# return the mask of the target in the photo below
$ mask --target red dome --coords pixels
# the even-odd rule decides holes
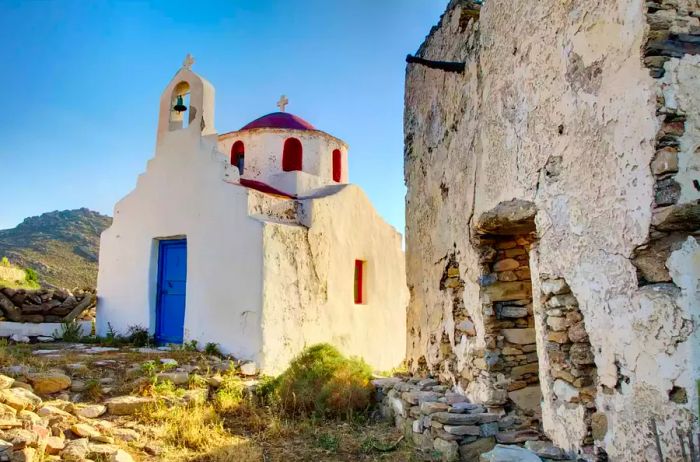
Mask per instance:
[[[292,114],[284,112],[274,112],[261,117],[245,125],[241,130],[260,128],[277,128],[303,130],[315,130],[315,127],[303,119]]]

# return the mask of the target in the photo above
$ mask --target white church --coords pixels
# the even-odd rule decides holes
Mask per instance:
[[[254,120],[239,130],[218,135],[214,122],[214,86],[191,70],[193,61],[189,55],[161,96],[156,151],[133,191],[115,205],[113,224],[101,236],[99,261],[97,331],[102,336],[111,328],[123,334],[131,326],[146,326],[160,344],[177,344],[195,340],[201,345],[212,341],[237,358],[255,361],[263,373],[279,373],[304,347],[321,342],[331,343],[345,354],[360,356],[378,371],[395,367],[405,358],[407,293],[401,235],[380,217],[362,190],[348,181],[348,147],[343,141],[317,129],[307,121],[284,111],[287,98],[280,99],[280,110]]]

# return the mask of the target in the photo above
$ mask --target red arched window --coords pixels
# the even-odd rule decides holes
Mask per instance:
[[[342,155],[340,149],[335,149],[332,153],[332,175],[333,181],[337,182],[341,182],[342,170]]]
[[[237,166],[240,174],[243,174],[244,166],[244,160],[245,150],[244,143],[239,140],[234,143],[231,150],[231,164]]]
[[[283,171],[302,171],[302,144],[297,138],[289,138],[285,140],[283,151],[282,164]]]

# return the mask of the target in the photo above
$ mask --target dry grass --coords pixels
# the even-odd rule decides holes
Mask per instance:
[[[204,388],[205,376],[210,375],[205,356],[198,352],[172,351],[165,353],[140,353],[132,350],[86,355],[74,350],[66,350],[58,356],[49,357],[33,355],[32,350],[61,348],[61,344],[41,345],[7,345],[0,341],[0,366],[24,364],[40,370],[63,368],[72,363],[82,363],[87,366],[73,377],[86,383],[87,391],[83,392],[84,402],[99,402],[108,397],[134,389],[133,383],[140,380],[143,385],[135,390],[159,398],[158,403],[141,414],[128,417],[103,417],[118,426],[142,425],[143,441],[126,448],[140,462],[170,461],[177,462],[233,462],[372,461],[405,462],[428,460],[419,456],[410,443],[405,440],[393,447],[402,435],[391,425],[371,421],[359,415],[348,421],[315,417],[296,417],[281,412],[278,404],[263,404],[244,392],[244,382],[233,373],[222,374],[222,385],[216,390],[211,390],[209,398],[205,403],[185,405],[179,398],[189,389]],[[139,374],[127,376],[126,368],[163,357],[174,358],[179,362],[200,365],[200,376],[192,375],[188,385],[176,387],[170,382],[149,381],[148,371],[141,370]],[[157,455],[146,453],[144,443],[158,445],[163,451]],[[114,390],[109,394],[99,380],[106,377],[114,380],[108,386]]]

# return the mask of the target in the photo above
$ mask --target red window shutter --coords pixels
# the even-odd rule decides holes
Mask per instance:
[[[356,304],[362,304],[364,301],[363,273],[364,271],[364,262],[361,260],[355,260],[354,285],[354,300]]]
[[[340,149],[335,149],[332,154],[332,164],[333,162],[332,171],[333,181],[337,182],[341,182],[342,170],[342,155]]]
[[[282,164],[283,171],[301,171],[303,162],[302,161],[303,155],[301,142],[295,138],[289,138],[285,140],[283,149]]]

